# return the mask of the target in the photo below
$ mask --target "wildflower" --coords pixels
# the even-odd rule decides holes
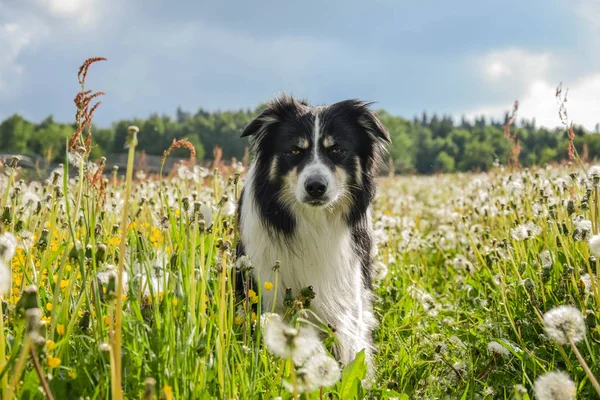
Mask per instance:
[[[552,257],[552,256],[549,250],[544,250],[546,251],[541,252],[539,256],[540,258],[541,264],[543,268],[549,268],[551,267],[553,262]]]
[[[520,241],[532,238],[539,235],[541,233],[541,229],[536,225],[530,222],[528,223],[519,225],[512,229],[511,228],[510,234],[513,239],[517,241]]]
[[[600,235],[593,235],[589,240],[588,242],[591,253],[596,256],[600,256]]]
[[[301,371],[305,373],[307,382],[314,389],[324,387],[329,387],[334,385],[339,381],[341,374],[338,362],[329,356],[323,353],[319,353],[307,360],[303,367],[299,372]]]
[[[111,349],[109,344],[105,342],[103,342],[98,345],[98,348],[101,353],[109,353]]]
[[[487,346],[488,350],[492,355],[497,356],[506,356],[510,355],[510,351],[505,348],[504,346],[499,343],[495,341],[490,341]]]
[[[588,173],[591,177],[600,175],[600,165],[595,165],[591,167],[590,167],[588,171]]]
[[[523,184],[520,182],[511,180],[511,181],[506,184],[506,189],[509,193],[514,194],[519,194],[522,192],[523,188]]]
[[[248,256],[247,255],[243,255],[239,257],[238,258],[236,264],[238,270],[244,272],[249,270],[252,269],[252,264]]]
[[[584,293],[587,294],[591,294],[592,288],[592,280],[591,276],[587,273],[580,277],[580,281],[582,284],[584,289]]]
[[[258,297],[255,291],[251,289],[248,292],[248,297],[251,301],[252,304],[254,304],[258,303]]]
[[[232,216],[235,214],[236,208],[236,204],[232,200],[228,200],[224,205],[222,208],[222,214],[226,217]]]
[[[53,340],[50,340],[46,341],[46,348],[49,352],[50,351],[55,347],[55,342]]]
[[[54,368],[58,367],[61,363],[61,359],[57,357],[53,357],[52,355],[48,355],[47,357],[47,361],[48,365],[50,368]]]
[[[263,313],[260,318],[260,324],[262,333],[264,336],[266,326],[273,321],[280,322],[281,322],[281,317],[279,314],[275,313],[271,313],[267,312],[268,313]]]
[[[165,385],[163,388],[163,397],[161,397],[165,400],[173,400],[173,394],[172,387],[168,385]]]
[[[10,233],[6,232],[0,236],[0,260],[5,261],[3,262],[9,263],[12,259],[14,257],[17,245],[17,241],[15,237]]]
[[[47,311],[52,311],[53,307],[53,304],[51,303],[47,303],[46,306]]]
[[[540,376],[535,382],[534,387],[534,393],[537,400],[574,400],[576,397],[576,385],[565,372],[553,371]]]
[[[388,273],[388,269],[385,263],[378,261],[380,262],[375,262],[373,265],[373,278],[374,282],[378,283],[384,280]]]
[[[280,321],[273,320],[266,326],[264,339],[267,349],[280,358],[288,359],[292,359],[296,365],[302,365],[308,358],[321,349],[321,345],[316,332],[312,327],[302,326],[298,329],[292,327]]]
[[[205,222],[207,228],[209,228],[212,224],[213,223],[212,218],[212,208],[206,204],[204,203],[203,203],[200,208],[201,217]]]
[[[68,371],[68,375],[71,379],[75,379],[77,377],[77,373],[73,370],[72,369]]]
[[[267,291],[269,291],[273,289],[273,284],[270,282],[266,281],[264,284],[264,289]]]
[[[11,288],[11,271],[7,264],[0,258],[0,296],[3,296],[9,293]]]
[[[65,328],[63,324],[59,324],[56,326],[56,330],[58,334],[62,336],[63,335],[65,334]]]
[[[570,342],[577,343],[584,339],[586,328],[584,318],[579,310],[572,306],[560,306],[551,310],[544,315],[544,320],[546,332],[548,336],[560,344],[569,344]]]

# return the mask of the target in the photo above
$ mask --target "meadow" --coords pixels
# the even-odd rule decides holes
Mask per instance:
[[[245,299],[237,299],[235,273],[249,274],[253,265],[247,259],[236,257],[236,202],[244,182],[245,164],[207,169],[194,164],[193,147],[184,140],[175,141],[164,153],[165,159],[175,147],[188,149],[191,158],[169,175],[150,175],[134,165],[138,129],[129,128],[129,164],[125,172],[89,159],[93,138],[85,129],[93,115],[92,94],[83,89],[78,103],[77,130],[66,147],[64,165],[51,172],[45,181],[28,180],[16,158],[5,164],[0,179],[0,291],[2,296],[0,326],[0,387],[3,399],[271,399],[280,398],[327,399],[597,399],[600,350],[598,264],[600,253],[600,167],[587,167],[581,163],[525,169],[496,166],[490,173],[381,177],[373,217],[378,254],[375,267],[376,315],[380,325],[375,332],[377,373],[374,383],[362,382],[367,370],[361,355],[343,369],[325,353],[307,360],[302,351],[321,344],[329,350],[334,341],[330,328],[314,321],[309,301],[320,294],[308,290],[285,298],[290,310],[286,322],[260,307],[262,294],[277,287],[278,282],[261,282],[256,291],[244,287]],[[285,268],[273,260],[274,268]]]

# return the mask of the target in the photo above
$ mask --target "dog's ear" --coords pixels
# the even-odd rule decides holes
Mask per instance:
[[[265,136],[269,128],[280,122],[287,117],[298,115],[303,107],[307,107],[305,103],[287,95],[283,94],[278,97],[267,104],[266,108],[251,122],[243,129],[241,137],[251,137],[254,141],[258,141]]]
[[[386,145],[391,143],[391,138],[389,133],[385,126],[381,122],[377,116],[370,108],[371,103],[363,103],[359,105],[361,110],[358,120],[359,124],[364,127],[367,132],[371,138],[375,141]]]
[[[366,102],[355,99],[350,99],[339,102],[332,105],[331,108],[335,113],[339,113],[343,115],[349,116],[355,120],[365,131],[373,141],[375,143],[384,146],[392,142],[388,131],[376,115],[370,108],[373,103]]]

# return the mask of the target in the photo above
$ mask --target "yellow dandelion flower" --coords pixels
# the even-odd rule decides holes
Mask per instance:
[[[56,330],[58,334],[62,336],[63,335],[65,334],[65,328],[63,324],[59,324],[56,326]]]
[[[236,317],[235,320],[235,324],[237,325],[241,325],[243,321],[244,320],[240,317]]]
[[[41,320],[45,322],[48,326],[50,324],[51,318],[50,316],[45,316],[41,317]]]
[[[268,291],[272,290],[273,288],[273,284],[270,282],[266,281],[264,284],[264,289]]]
[[[54,349],[55,345],[56,345],[54,341],[53,340],[50,340],[46,341],[46,349],[49,351],[53,349]]]
[[[58,367],[61,363],[61,362],[60,358],[51,356],[52,355],[48,355],[47,357],[47,361],[48,365],[50,368],[54,368]]]
[[[60,285],[60,289],[64,289],[68,287],[70,282],[69,280],[61,280]]]
[[[69,370],[68,375],[71,379],[75,379],[77,376],[76,372],[73,370]]]
[[[109,325],[110,323],[110,317],[108,316],[104,316],[103,319],[103,321],[105,325]]]
[[[248,292],[248,297],[251,301],[252,304],[258,303],[258,297],[256,293],[251,288]]]
[[[47,303],[46,306],[47,311],[52,311],[53,307],[53,304],[51,303]]]
[[[166,400],[173,400],[173,394],[172,387],[168,385],[165,385],[163,388],[163,398]]]
[[[66,265],[65,269],[68,273],[69,272],[72,270],[72,266],[70,265]]]
[[[173,306],[176,307],[177,307],[178,303],[178,299],[177,298],[173,298],[172,303]]]

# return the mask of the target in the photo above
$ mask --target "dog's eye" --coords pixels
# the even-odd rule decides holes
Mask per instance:
[[[335,147],[336,148],[332,148],[328,151],[330,151],[330,153],[335,154],[339,154],[343,152],[343,150],[339,148]]]
[[[298,149],[294,149],[286,153],[286,155],[291,156],[296,156],[300,154],[302,152]]]

